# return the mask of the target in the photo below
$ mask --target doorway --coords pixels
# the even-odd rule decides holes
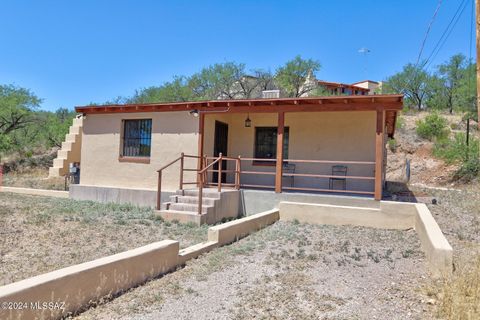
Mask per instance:
[[[214,149],[213,153],[214,157],[218,157],[221,152],[223,156],[227,156],[228,148],[228,124],[219,121],[215,121],[214,145]],[[215,184],[218,180],[218,172],[213,172],[213,181]],[[226,183],[226,172],[223,172],[221,179],[222,183]],[[227,161],[222,161],[222,170],[227,170]],[[213,165],[214,170],[218,170],[218,163]]]

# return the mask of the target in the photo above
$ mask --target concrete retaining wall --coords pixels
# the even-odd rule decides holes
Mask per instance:
[[[275,222],[280,218],[278,209],[275,209],[229,222],[216,226],[210,227],[208,231],[208,240],[216,242],[220,245],[228,244],[246,236],[251,233]]]
[[[413,214],[397,212],[396,214],[390,213],[386,213],[379,209],[344,206],[339,206],[323,204],[313,204],[289,202],[281,202],[279,207],[280,211],[280,219],[288,221],[298,220],[303,223],[323,224],[332,225],[350,225],[379,228],[388,229],[406,229],[412,227],[414,219]]]
[[[0,319],[55,319],[65,315],[69,312],[73,312],[104,296],[113,295],[144,282],[148,279],[158,276],[171,270],[177,265],[179,248],[179,242],[171,240],[164,240],[139,248],[103,258],[58,270],[4,286],[0,288],[0,301],[2,305],[0,312]],[[29,304],[33,302],[48,303],[58,303],[58,307],[64,307],[64,309],[54,309],[36,310]],[[4,309],[5,302],[24,302],[28,304],[24,310],[12,310]]]
[[[68,191],[49,190],[43,189],[24,188],[14,187],[9,187],[1,186],[0,188],[0,192],[7,192],[23,194],[34,195],[53,197],[66,198],[70,197]]]
[[[367,197],[349,196],[321,194],[295,193],[286,192],[280,193],[276,193],[271,191],[257,190],[241,190],[241,213],[246,216],[270,210],[273,208],[278,208],[281,201],[308,203],[315,203],[335,205],[372,208],[379,208],[379,202]]]
[[[432,272],[436,277],[448,275],[452,273],[453,261],[453,250],[447,240],[444,236],[440,228],[425,204],[416,204],[417,213],[415,221],[415,229],[419,237],[423,250],[425,253]]]
[[[174,269],[189,260],[220,246],[234,241],[275,222],[279,219],[278,209],[244,218],[210,228],[208,234],[208,241],[180,250],[178,241],[166,240],[114,255],[58,270],[0,287],[0,319],[57,319],[81,309],[105,296],[112,296]],[[44,303],[52,303],[52,308],[48,307],[42,311],[31,307],[37,302],[41,308]],[[18,310],[19,302],[24,309]],[[12,309],[7,309],[10,301]]]
[[[404,203],[389,201],[381,201],[378,209],[374,208],[370,208],[322,204],[287,202],[281,202],[279,206],[280,214],[280,219],[289,221],[296,220],[305,223],[336,225],[349,225],[370,227],[386,229],[404,229],[415,228],[428,261],[430,271],[434,277],[449,275],[452,271],[453,261],[453,250],[441,231],[438,225],[425,204]]]
[[[140,206],[155,207],[157,194],[156,190],[146,189],[134,189],[124,188],[83,185],[70,185],[70,190],[69,192],[70,198],[78,200],[88,200],[106,203],[114,202],[115,203],[127,203]],[[169,201],[169,197],[175,193],[173,192],[162,192],[161,198],[162,202]]]

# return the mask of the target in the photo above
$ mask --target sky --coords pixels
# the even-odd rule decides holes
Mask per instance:
[[[245,63],[248,69],[260,68],[274,70],[297,55],[321,61],[321,68],[316,77],[323,80],[350,83],[366,79],[381,80],[401,70],[406,63],[416,62],[425,33],[439,1],[435,0],[294,1],[230,0],[217,1],[103,0],[52,1],[0,0],[0,84],[12,84],[30,89],[43,100],[41,109],[52,110],[62,107],[69,108],[94,102],[101,103],[119,96],[131,96],[136,89],[161,84],[177,75],[190,75],[213,63],[232,61]],[[443,0],[425,44],[422,59],[429,56],[462,1],[469,2],[448,40],[432,62],[432,67],[447,60],[452,54],[461,53],[469,57],[472,0]],[[358,53],[359,48],[369,48],[369,54]],[[475,40],[471,52],[475,57]]]

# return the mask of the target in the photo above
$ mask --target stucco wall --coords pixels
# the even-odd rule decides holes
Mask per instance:
[[[156,189],[157,183],[157,170],[177,157],[183,152],[196,155],[198,146],[198,118],[194,118],[187,112],[158,112],[156,113],[134,113],[89,115],[84,119],[81,164],[81,184],[96,186],[107,186],[148,189]],[[139,163],[119,162],[121,146],[122,119],[152,119],[152,140],[150,164]],[[162,182],[162,189],[166,191],[178,190],[179,168],[177,163],[164,172]],[[196,160],[188,159],[185,164],[185,168],[196,168]],[[195,181],[195,174],[191,172],[185,172],[185,181]]]
[[[96,186],[107,186],[125,188],[156,189],[157,183],[156,170],[177,157],[180,153],[197,154],[198,146],[198,118],[194,118],[186,112],[163,112],[159,113],[137,113],[89,115],[84,119],[81,167],[81,184]],[[297,159],[374,161],[375,153],[375,112],[321,112],[317,113],[285,113],[285,125],[290,128],[289,147],[289,159]],[[277,114],[249,114],[253,126],[245,129],[244,124],[247,114],[206,114],[205,119],[204,152],[208,155],[213,155],[214,142],[215,120],[229,124],[228,156],[254,157],[254,135],[256,126],[277,126]],[[121,131],[123,119],[152,119],[152,144],[150,164],[120,162],[118,159],[121,147]],[[329,179],[297,177],[293,178],[284,177],[284,186],[319,188],[329,189]],[[178,164],[167,169],[164,173],[162,186],[164,191],[175,191],[178,187],[179,173]],[[331,174],[332,164],[306,164],[296,163],[295,173]],[[242,184],[274,185],[274,175],[242,175]],[[374,165],[354,165],[348,164],[348,175],[374,176]],[[373,191],[374,185],[372,180],[347,180],[347,190]],[[242,161],[242,170],[255,171],[275,171],[274,166],[253,166],[251,161]],[[195,173],[186,171],[184,181],[195,181]],[[196,160],[190,159],[186,161],[186,168],[196,168]],[[233,183],[233,174],[229,174],[228,181]],[[229,161],[229,169],[233,169],[234,163]]]
[[[285,113],[285,125],[289,127],[289,152],[288,156],[290,159],[325,160],[375,161],[375,112],[320,112],[316,113]],[[270,126],[277,126],[277,114],[264,114],[250,114],[249,117],[252,121],[252,127],[246,129],[243,124],[248,114],[207,115],[205,121],[205,153],[210,156],[213,152],[214,127],[215,119],[229,124],[228,155],[232,157],[241,156],[247,158],[254,157],[254,143],[255,127]],[[296,163],[295,173],[331,174],[332,164],[306,164]],[[329,179],[322,179],[295,177],[293,183],[293,187],[329,188]],[[274,176],[242,175],[241,180],[243,184],[253,184],[274,185]],[[348,164],[348,175],[363,176],[374,176],[374,165],[354,165]],[[365,180],[347,180],[347,190],[373,191],[374,187],[373,181]],[[242,170],[255,171],[275,171],[274,167],[252,165],[251,161],[242,161]],[[285,176],[284,181],[284,186],[291,186],[292,179]],[[234,169],[232,161],[229,169]],[[231,173],[228,180],[233,181]]]

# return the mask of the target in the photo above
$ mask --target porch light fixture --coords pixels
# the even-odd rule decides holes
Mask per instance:
[[[188,113],[191,113],[189,114],[195,117],[198,117],[199,115],[199,111],[197,109],[193,109],[195,110],[192,110]]]
[[[245,127],[251,127],[251,119],[249,118],[249,114],[247,114],[247,117],[245,121]]]

